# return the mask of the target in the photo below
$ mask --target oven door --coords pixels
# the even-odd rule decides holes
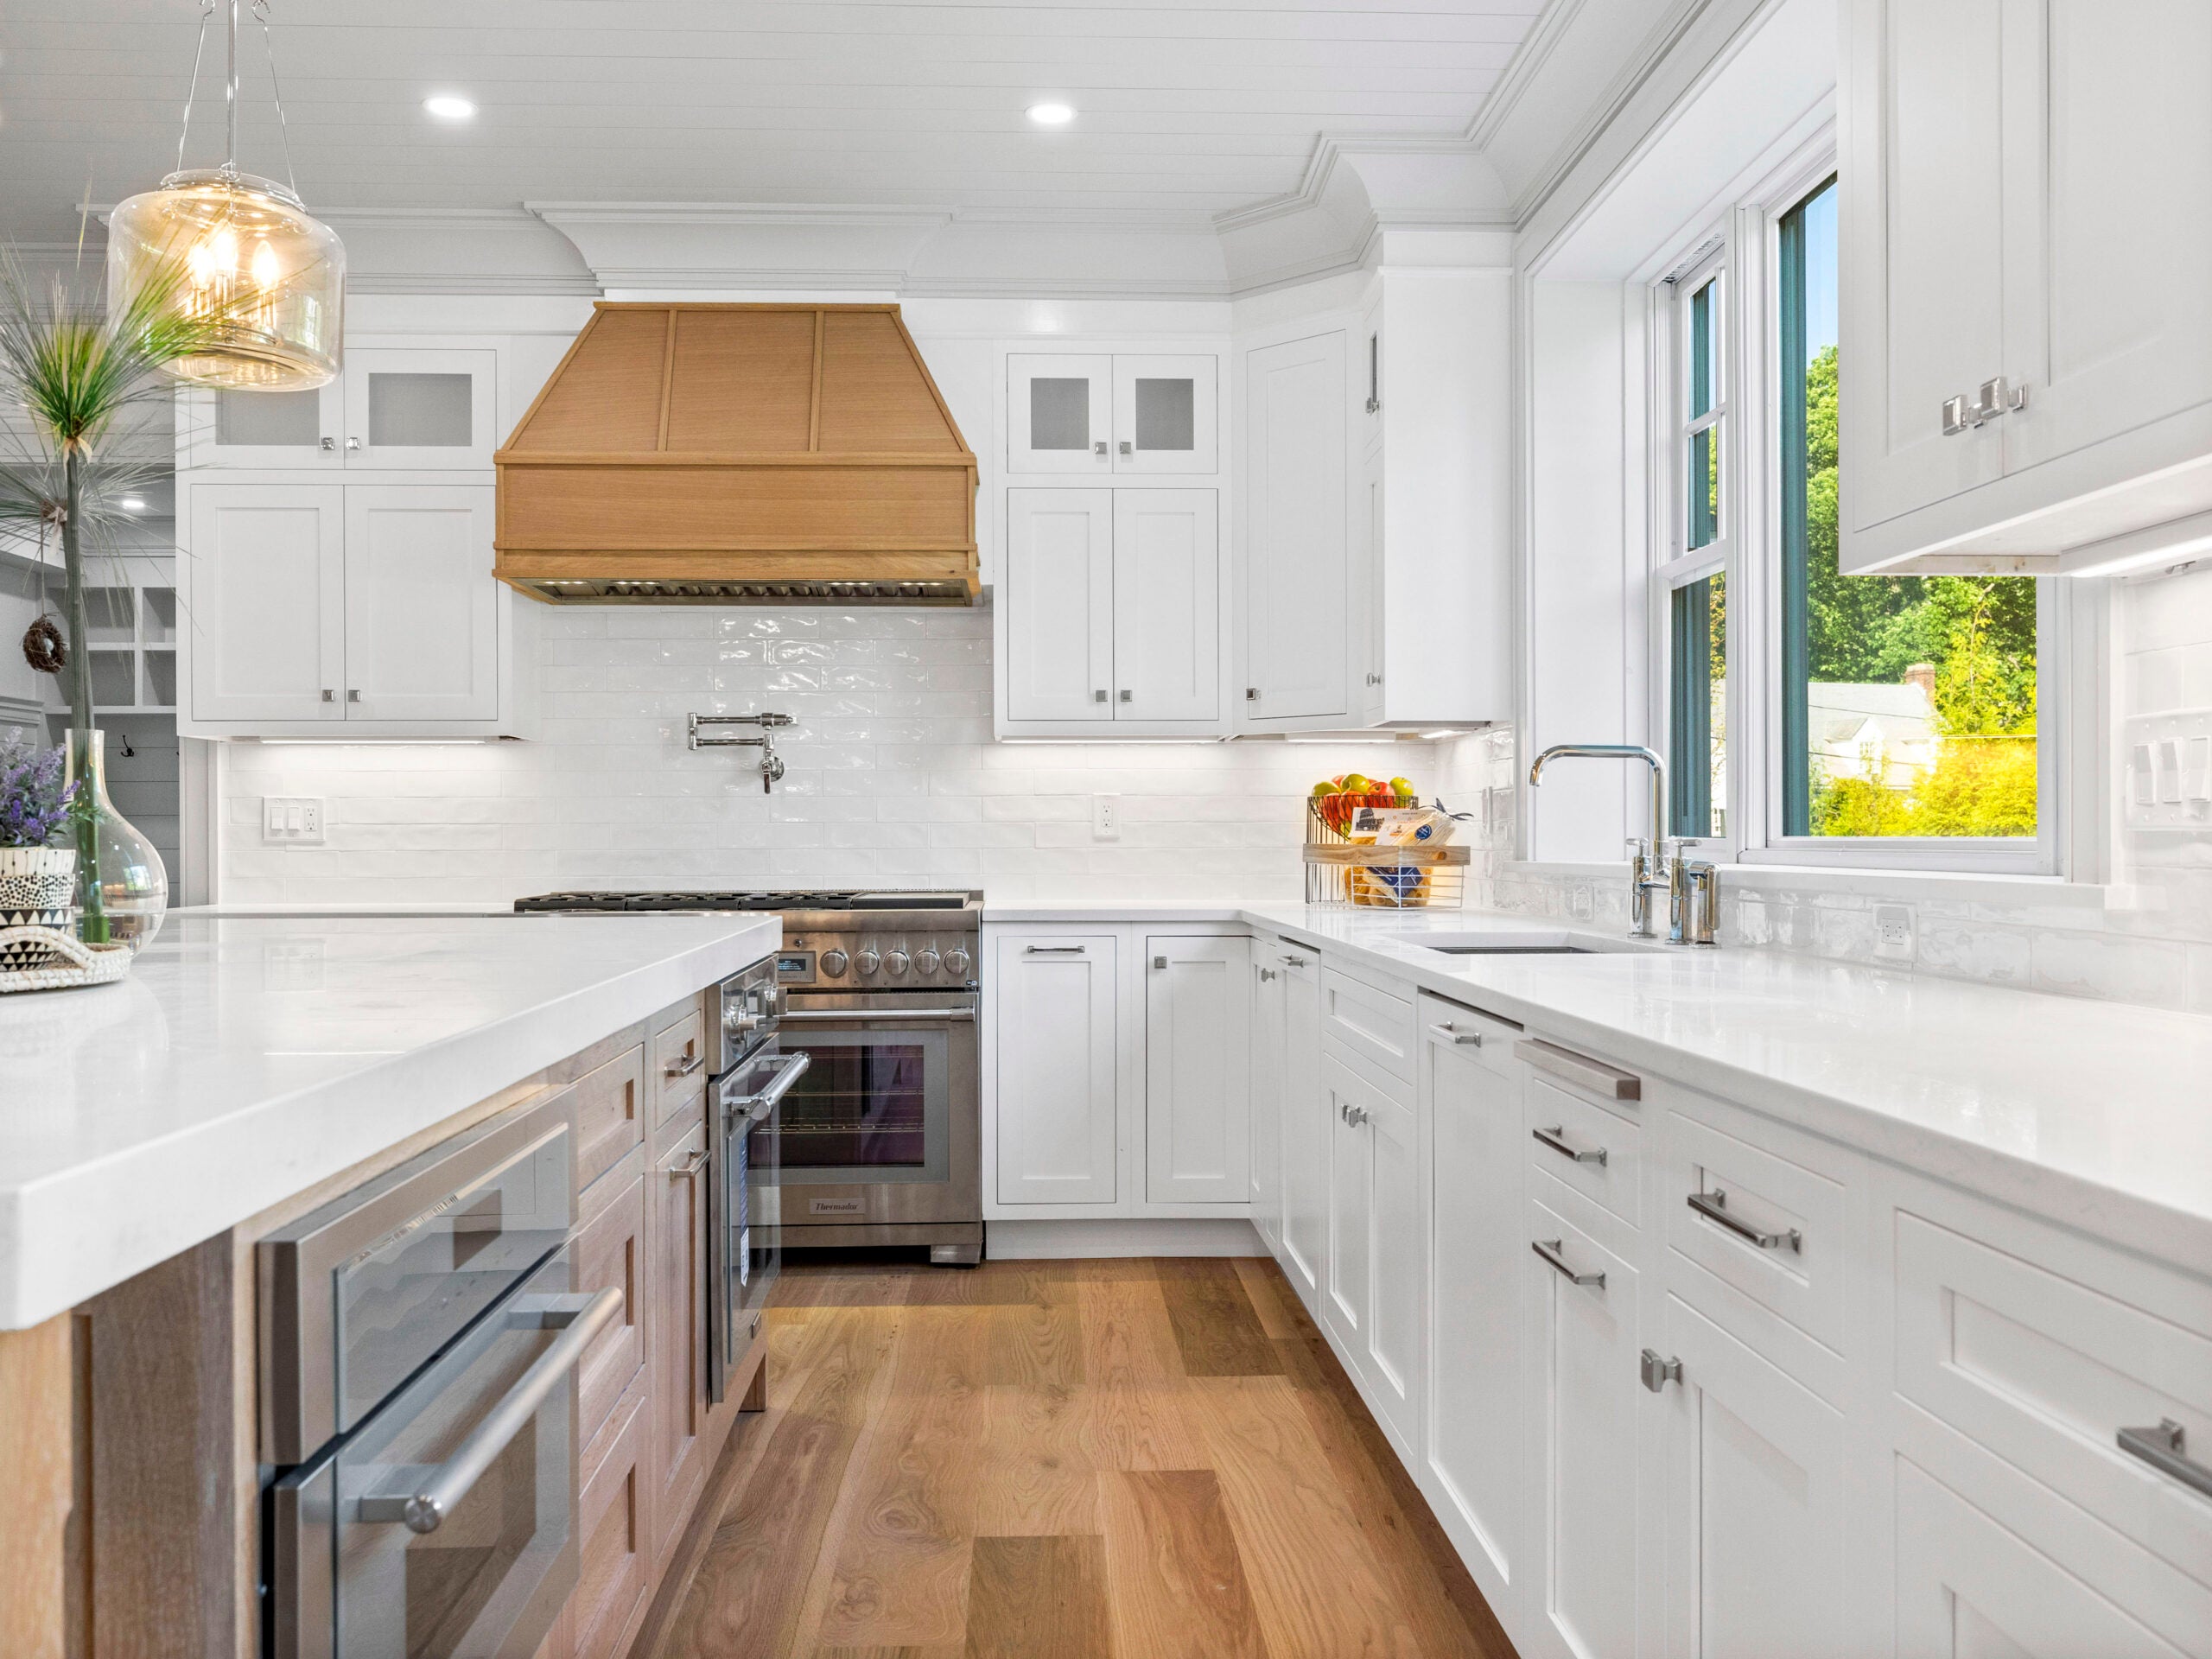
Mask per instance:
[[[976,999],[864,995],[791,996],[784,1017],[784,1037],[804,1044],[815,1062],[809,1074],[783,1103],[779,1129],[783,1226],[795,1230],[818,1224],[922,1223],[977,1218],[980,1196],[979,1078]]]
[[[781,1102],[810,1069],[811,1056],[771,1043],[719,1079],[715,1087],[710,1160],[709,1267],[715,1291],[708,1297],[708,1393],[717,1404],[728,1396],[729,1380],[759,1334],[760,1315],[779,1267],[775,1127]]]
[[[387,1403],[324,1456],[283,1476],[272,1492],[272,1569],[276,1659],[531,1659],[578,1580],[576,1363],[599,1332],[621,1312],[621,1292],[572,1293],[566,1249],[490,1310]]]

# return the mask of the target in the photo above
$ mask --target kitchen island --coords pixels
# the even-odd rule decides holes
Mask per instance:
[[[478,1122],[526,1104],[585,1098],[587,1075],[617,1080],[611,1118],[575,1126],[582,1174],[639,1191],[654,1128],[686,1123],[702,1110],[702,990],[769,955],[779,938],[775,918],[251,917],[175,916],[119,985],[0,999],[0,1479],[18,1499],[4,1532],[10,1559],[0,1579],[0,1650],[27,1656],[104,1651],[137,1634],[149,1654],[257,1650],[254,1238]],[[694,1057],[657,1089],[646,1074],[674,1020]],[[634,1387],[615,1389],[635,1413],[646,1389],[641,1357]],[[644,1224],[626,1255],[643,1278]],[[637,1346],[639,1309],[620,1319]]]

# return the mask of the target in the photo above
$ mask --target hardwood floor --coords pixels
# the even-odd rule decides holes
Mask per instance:
[[[989,1262],[972,1271],[864,1262],[787,1268],[771,1312],[768,1409],[741,1422],[707,1499],[718,1518],[692,1584],[632,1659],[1512,1659],[1514,1651],[1322,1338],[1271,1262],[1241,1259]]]

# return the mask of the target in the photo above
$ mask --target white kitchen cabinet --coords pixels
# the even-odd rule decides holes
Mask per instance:
[[[998,938],[995,976],[996,1196],[1001,1204],[1113,1204],[1117,1192],[1117,938],[1104,932],[1077,935],[1002,935]]]
[[[1217,359],[1211,353],[1109,354],[1010,353],[1007,358],[1007,467],[1010,474],[1110,476],[1152,474],[1213,474],[1217,468]]]
[[[1247,725],[1262,728],[1285,722],[1344,722],[1351,707],[1347,673],[1352,647],[1350,525],[1347,517],[1345,332],[1338,329],[1251,351],[1244,359],[1242,588],[1244,619],[1243,717]]]
[[[1417,1481],[1484,1595],[1502,1618],[1523,1586],[1521,1435],[1501,1427],[1518,1422],[1522,1408],[1521,1290],[1529,1253],[1523,1224],[1522,1068],[1510,1055],[1516,1027],[1424,994],[1418,1006],[1423,1035],[1421,1106],[1428,1154],[1425,1210],[1428,1215],[1425,1427]]]
[[[1252,1189],[1249,1046],[1250,1042],[1250,942],[1239,938],[1153,936],[1145,940],[1146,1165],[1147,1198],[1154,1203],[1250,1202]]]
[[[1018,488],[1008,491],[1008,551],[1002,588],[1001,735],[1081,736],[1090,728],[1111,728],[1116,736],[1210,732],[1222,728],[1220,589],[1217,491],[1154,487],[1141,490]]]
[[[1282,1231],[1282,1136],[1288,1053],[1284,969],[1280,963],[1281,941],[1263,937],[1250,942],[1251,1033],[1249,1069],[1251,1194],[1252,1222],[1272,1254],[1281,1253]]]
[[[344,615],[346,715],[350,719],[400,721],[493,719],[498,710],[499,586],[492,575],[495,489],[487,486],[349,486],[346,487]]]
[[[1417,1443],[1427,1250],[1421,1236],[1421,1162],[1411,1090],[1401,1082],[1372,1073],[1325,1046],[1320,1065],[1328,1154],[1325,1296],[1321,1317],[1376,1417],[1405,1458],[1413,1461]]]
[[[1113,365],[1114,465],[1119,474],[1211,474],[1217,470],[1217,359],[1211,354],[1180,353],[1170,355],[1116,354]]]
[[[500,435],[498,391],[499,351],[494,346],[349,346],[340,377],[322,388],[286,392],[183,391],[178,396],[179,467],[328,472],[489,470]]]
[[[1359,1368],[1371,1319],[1372,1258],[1371,1138],[1363,1127],[1375,1112],[1377,1085],[1332,1052],[1322,1052],[1320,1089],[1325,1110],[1323,1128],[1325,1138],[1325,1264],[1320,1324],[1337,1339],[1351,1369]]]
[[[2212,73],[2212,13],[2192,0],[2152,0],[2118,9],[2084,0],[1920,6],[1905,0],[1853,0],[1845,9],[1840,105],[1841,357],[1852,390],[1843,404],[1840,564],[1846,571],[1955,569],[1960,559],[2005,561],[1991,568],[2056,571],[2108,560],[2120,537],[2156,545],[2158,528],[2212,508],[2212,318],[2202,299],[2212,282],[2212,110],[2199,93]],[[1945,417],[1951,399],[1973,407],[1993,380],[1992,412],[1977,424]]]
[[[1866,1650],[1845,1591],[1847,1434],[1842,1414],[1675,1295],[1668,1296],[1659,1357],[1680,1363],[1678,1377],[1658,1381],[1666,1403],[1666,1486],[1664,1496],[1667,1651],[1682,1655],[1784,1654],[1840,1658]]]
[[[1331,1109],[1321,1077],[1320,966],[1318,953],[1287,945],[1275,955],[1283,972],[1285,1040],[1281,1135],[1283,1217],[1279,1262],[1311,1313],[1319,1315],[1327,1266],[1328,1193]]]
[[[294,737],[346,734],[369,737],[505,735],[525,728],[524,677],[517,662],[513,597],[492,577],[495,491],[491,485],[221,483],[189,479],[180,491],[180,518],[189,531],[178,578],[181,732],[195,737]]]
[[[1105,489],[1015,489],[1008,492],[1008,546],[1001,601],[1006,618],[1004,718],[1009,722],[1111,722],[1116,713],[1112,700],[1115,641],[1114,493]]]
[[[335,484],[201,486],[189,494],[189,550],[178,563],[184,679],[190,721],[327,723],[345,720],[345,491]]]
[[[1535,1550],[1516,1641],[1524,1656],[1628,1656],[1638,1652],[1637,1503],[1641,1274],[1606,1213],[1548,1175],[1529,1171],[1523,1274],[1524,1367],[1529,1401],[1526,1450],[1530,1461],[1526,1531]],[[1602,1232],[1624,1244],[1618,1250],[1600,1241]]]
[[[1211,489],[1115,491],[1114,516],[1114,710],[1116,720],[1211,721],[1220,717],[1220,645],[1218,542],[1215,492]]]

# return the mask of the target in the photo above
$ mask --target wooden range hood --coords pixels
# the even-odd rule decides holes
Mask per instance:
[[[495,575],[531,596],[551,602],[969,605],[979,590],[975,519],[977,465],[893,304],[601,303],[499,454]]]

